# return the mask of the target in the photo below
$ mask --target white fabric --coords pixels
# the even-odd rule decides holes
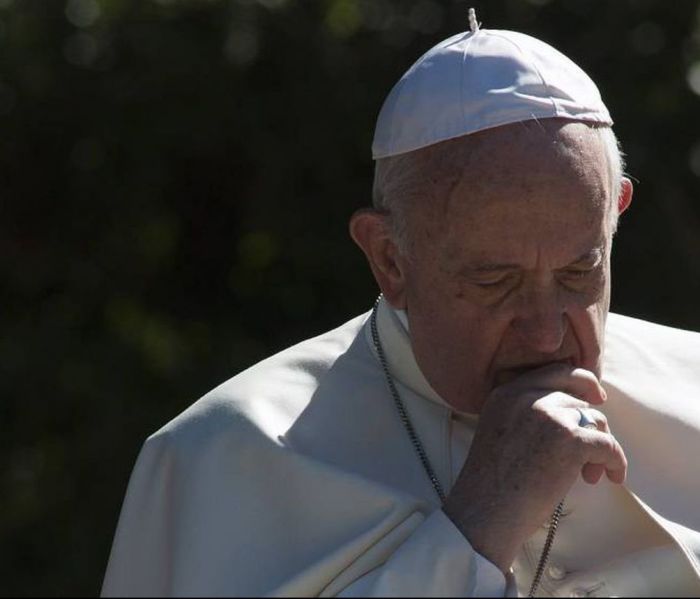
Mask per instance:
[[[409,324],[406,310],[394,309],[394,311],[400,323],[408,334],[410,335]]]
[[[505,582],[500,572],[478,555],[439,510],[439,503],[398,418],[368,338],[366,314],[337,329],[275,355],[221,385],[149,438],[142,449],[129,485],[104,582],[103,595],[321,596],[470,596],[503,594]],[[608,325],[604,383],[609,394],[606,413],[631,462],[627,486],[576,484],[567,497],[567,507],[551,555],[555,575],[543,579],[542,594],[560,596],[575,592],[608,595],[695,595],[700,594],[700,509],[700,371],[700,336],[611,314]],[[430,387],[415,364],[406,332],[393,312],[382,303],[379,313],[379,329],[399,390],[443,487],[450,489],[467,454],[476,419],[452,412]],[[504,592],[527,591],[546,531],[542,529],[525,544]]]
[[[345,589],[339,596],[344,597],[375,597],[398,596],[412,597],[439,596],[461,597],[465,596],[488,597],[503,597],[506,589],[506,579],[498,568],[472,549],[466,538],[459,532],[441,510],[435,510],[426,520],[395,552],[381,568],[377,568]]]
[[[450,37],[426,52],[401,78],[385,100],[377,121],[372,149],[373,158],[377,159],[411,151],[446,140],[502,125],[529,120],[558,117],[611,125],[612,121],[595,84],[574,62],[546,43],[521,33],[509,31],[481,29],[475,33],[465,32]]]

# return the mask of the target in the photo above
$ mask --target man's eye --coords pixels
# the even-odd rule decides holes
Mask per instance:
[[[507,275],[492,279],[484,279],[473,281],[477,286],[483,288],[494,288],[504,284],[512,277]]]
[[[593,268],[579,269],[570,269],[565,272],[565,276],[571,279],[577,280],[585,278],[593,273],[596,270],[594,266]]]

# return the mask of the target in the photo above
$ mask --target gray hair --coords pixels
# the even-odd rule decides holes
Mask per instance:
[[[419,198],[430,201],[430,192],[426,192],[426,178],[431,177],[425,171],[431,169],[441,174],[447,170],[434,145],[423,149],[376,160],[373,188],[373,204],[375,209],[386,214],[390,220],[393,235],[401,252],[406,253],[410,244],[408,214],[411,204]],[[611,127],[591,125],[591,129],[598,135],[603,145],[609,168],[611,196],[611,228],[613,235],[616,230],[619,216],[617,199],[619,198],[624,170],[624,156],[619,143]],[[456,184],[458,176],[453,174],[447,176],[456,179],[448,184]]]

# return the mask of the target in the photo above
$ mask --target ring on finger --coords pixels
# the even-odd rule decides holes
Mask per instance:
[[[583,428],[597,430],[598,428],[596,421],[589,417],[585,410],[580,408],[576,408],[580,415],[579,421],[578,425]]]

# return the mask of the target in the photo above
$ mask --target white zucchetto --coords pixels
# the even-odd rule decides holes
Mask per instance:
[[[472,24],[472,30],[455,35],[439,43],[423,55],[403,76],[394,87],[385,101],[378,118],[372,147],[373,159],[401,154],[443,141],[505,124],[554,117],[612,125],[612,120],[595,84],[581,68],[550,45],[527,35],[511,31],[479,29]]]

